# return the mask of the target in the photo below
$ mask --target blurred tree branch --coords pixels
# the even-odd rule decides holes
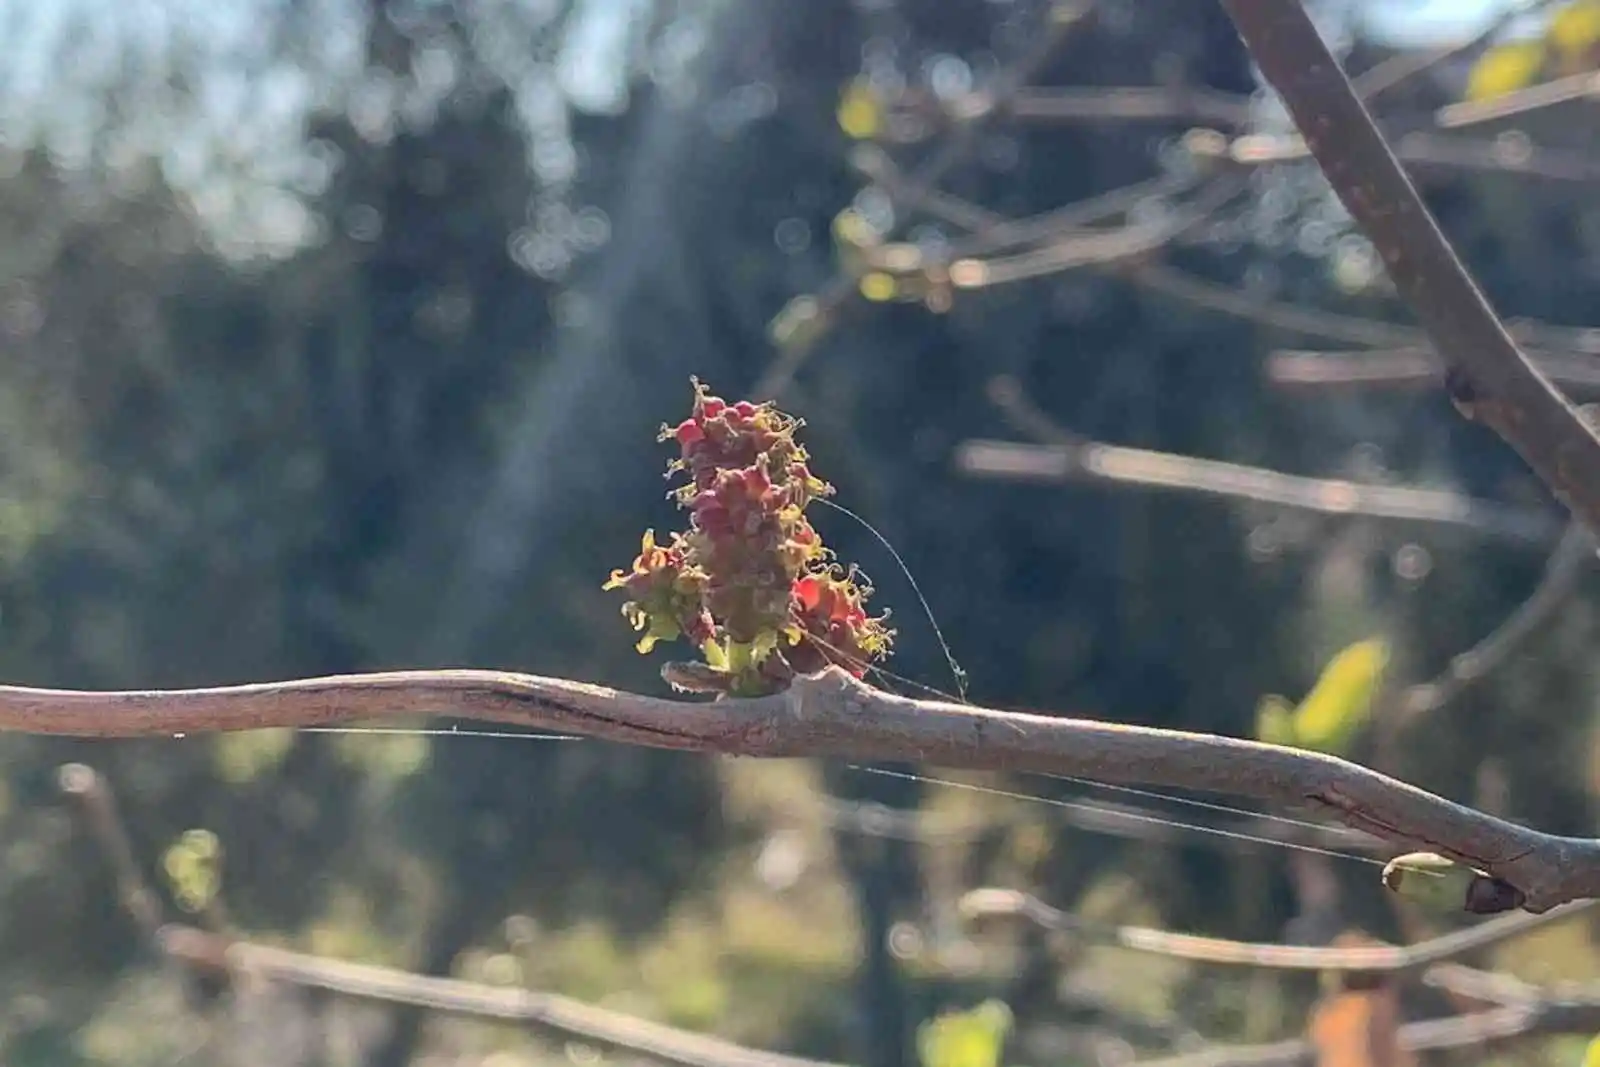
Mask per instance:
[[[1444,128],[1456,128],[1517,116],[1571,102],[1593,99],[1600,95],[1600,73],[1585,72],[1559,78],[1526,88],[1512,91],[1488,100],[1460,102],[1441,108],[1436,115],[1437,124]]]
[[[942,143],[899,190],[885,189],[894,206],[912,203],[931,190],[974,149],[979,130],[993,117],[1007,111],[1014,96],[1052,55],[1063,37],[1082,22],[1093,7],[1087,0],[1048,0],[1037,41],[1002,72],[990,92],[969,102]],[[761,400],[780,395],[848,303],[858,294],[859,270],[841,271],[817,294],[796,298],[786,310],[802,309],[809,326],[780,347],[780,352],[752,389],[752,395]],[[895,225],[886,238],[904,226],[903,211],[896,210]]]
[[[1375,247],[1400,295],[1412,308],[1447,365],[1446,388],[1464,417],[1490,427],[1518,452],[1552,492],[1592,530],[1600,530],[1600,439],[1577,411],[1524,356],[1460,262],[1301,4],[1276,0],[1223,0],[1223,4],[1267,80],[1278,91],[1327,180]]]
[[[1568,600],[1583,573],[1593,564],[1596,551],[1595,537],[1579,523],[1572,523],[1549,558],[1539,583],[1521,604],[1477,644],[1453,657],[1444,671],[1430,681],[1409,687],[1399,698],[1398,707],[1402,724],[1413,717],[1440,709],[1504,663],[1516,649]]]
[[[1442,384],[1444,367],[1429,348],[1397,347],[1357,351],[1281,349],[1269,353],[1264,372],[1271,383],[1290,389],[1357,388],[1401,389],[1422,387],[1436,388]],[[1529,349],[1528,355],[1552,381],[1570,389],[1591,392],[1600,388],[1600,362],[1594,355],[1544,352]]]
[[[1071,434],[1032,409],[1014,382],[1000,379],[991,389],[991,396],[1013,421],[1044,442],[1037,444],[974,439],[957,446],[954,464],[963,473],[990,478],[1052,482],[1086,481],[1169,489],[1333,515],[1360,515],[1388,520],[1458,526],[1483,534],[1531,544],[1547,544],[1558,536],[1559,525],[1544,513],[1466,497],[1450,491],[1367,484],[1341,479],[1318,479],[1208,459],[1104,443]]]
[[[1508,915],[1409,946],[1367,945],[1357,947],[1313,946],[1244,942],[1176,933],[1159,929],[1098,923],[1052,907],[1024,892],[986,887],[968,892],[960,902],[961,913],[971,921],[1018,917],[1041,927],[1132,951],[1209,964],[1234,965],[1283,970],[1400,973],[1422,970],[1432,965],[1523,935],[1552,922],[1565,920],[1592,910],[1597,901],[1581,901],[1537,915],[1524,913]]]
[[[349,996],[436,1011],[512,1021],[609,1050],[617,1050],[684,1067],[838,1067],[824,1062],[754,1049],[597,1007],[555,994],[420,975],[388,967],[340,961],[239,940],[185,926],[169,925],[162,930],[160,944],[169,957],[204,973],[219,975],[243,974]]]

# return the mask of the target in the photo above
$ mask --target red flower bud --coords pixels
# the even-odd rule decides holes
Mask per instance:
[[[684,420],[676,429],[675,435],[679,444],[685,448],[705,438],[705,432],[698,422],[694,418]]]

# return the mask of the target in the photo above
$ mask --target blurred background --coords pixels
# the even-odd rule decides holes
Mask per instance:
[[[980,703],[1250,737],[1264,700],[1297,705],[1340,650],[1377,636],[1388,660],[1368,716],[1339,749],[1440,793],[1558,833],[1593,834],[1600,787],[1593,548],[1502,442],[1451,409],[1432,356],[1211,0],[5,0],[0,18],[0,679],[74,688],[198,686],[402,667],[494,666],[666,693],[601,582],[635,555],[644,528],[674,529],[656,429],[687,414],[692,374],[727,398],[773,398],[803,419],[816,470],[903,555]],[[1262,942],[1421,941],[1465,920],[1396,910],[1370,864],[1290,846],[1374,854],[1284,823],[1031,778],[963,777],[1011,796],[816,762],[723,761],[598,743],[267,732],[131,742],[0,738],[0,1058],[6,1065],[658,1063],[624,1016],[856,1067],[1005,1067],[1142,1062],[1391,1062],[1370,1049],[1420,1041],[1398,1021],[1463,1016],[1485,1002],[1412,980],[1343,1017],[1338,982],[1136,953],[1016,922],[967,924],[958,904],[971,889],[1008,886],[1087,920]],[[1541,364],[1579,403],[1600,394],[1600,124],[1581,82],[1600,65],[1596,5],[1470,0],[1323,0],[1310,6],[1475,276]],[[330,991],[333,960],[564,996],[619,1014],[505,1021]],[[905,574],[862,527],[825,510],[814,518],[830,545],[868,570],[899,631],[890,687],[958,685]],[[1479,954],[1471,963],[1534,983],[1600,978],[1589,920],[1577,917]],[[1577,1063],[1594,1024],[1579,1020],[1426,1053],[1442,1063]],[[298,954],[231,973],[209,949],[234,939]],[[677,1063],[764,1064],[703,1048]],[[1319,1017],[1362,1037],[1339,1054]]]

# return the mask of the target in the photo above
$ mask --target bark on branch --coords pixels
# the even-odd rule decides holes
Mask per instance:
[[[1592,531],[1600,531],[1600,437],[1520,350],[1450,246],[1300,2],[1277,0],[1223,0],[1223,5],[1268,81],[1278,91],[1311,153],[1336,193],[1378,251],[1394,284],[1426,330],[1447,367],[1446,387],[1463,416],[1490,427],[1517,451],[1553,493]]]
[[[1431,850],[1470,865],[1520,891],[1526,911],[1541,912],[1573,899],[1600,896],[1600,840],[1553,836],[1465,807],[1359,765],[1324,755],[1233,738],[1113,723],[1016,713],[889,694],[833,668],[797,679],[790,689],[770,697],[697,703],[654,698],[575,681],[485,670],[404,671],[187,690],[98,692],[0,686],[0,730],[109,738],[320,725],[389,716],[450,715],[666,749],[755,757],[836,757],[855,761],[894,760],[965,769],[1049,773],[1112,783],[1193,790],[1255,798],[1279,810],[1313,809],[1393,844],[1397,851]]]

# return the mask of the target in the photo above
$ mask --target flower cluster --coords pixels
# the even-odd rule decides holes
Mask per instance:
[[[881,617],[868,616],[865,605],[872,591],[854,568],[839,568],[804,514],[809,503],[834,491],[808,469],[808,454],[795,437],[802,422],[767,403],[726,403],[695,379],[692,414],[676,426],[663,426],[660,440],[676,442],[681,455],[669,465],[668,476],[685,472],[689,481],[671,495],[690,515],[690,529],[659,545],[649,530],[630,571],[614,571],[604,588],[622,590],[630,597],[621,610],[641,636],[638,651],[647,653],[657,641],[685,637],[699,648],[706,662],[694,669],[695,687],[740,695],[764,694],[782,689],[794,675],[835,664],[860,677],[872,662],[888,654],[893,635]]]

